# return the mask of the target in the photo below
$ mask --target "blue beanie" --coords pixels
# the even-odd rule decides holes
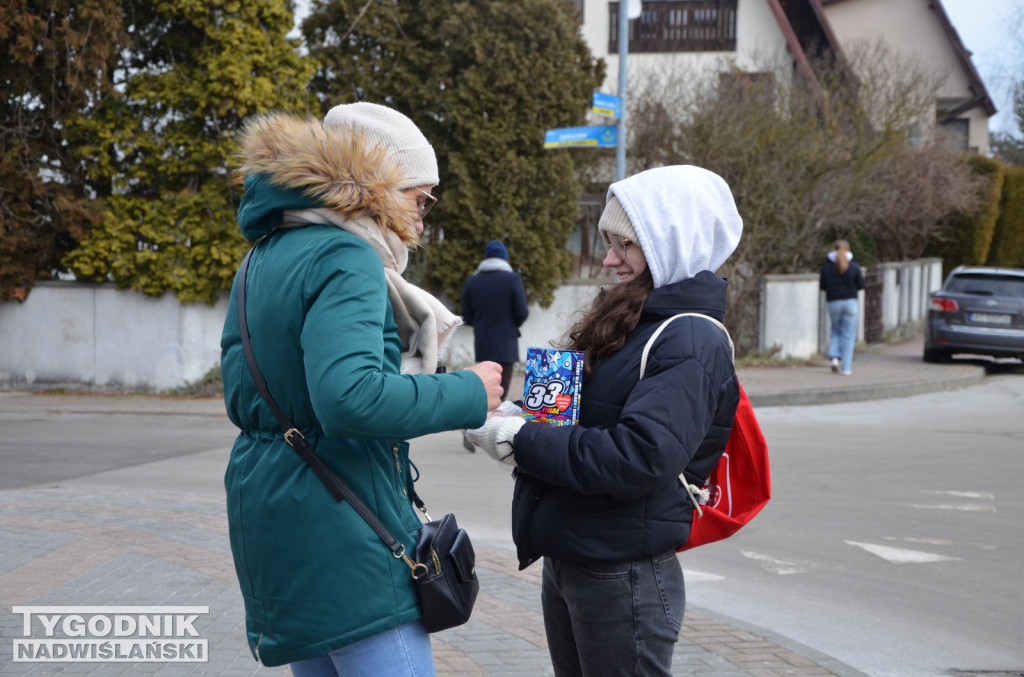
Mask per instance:
[[[507,249],[503,243],[497,240],[490,240],[485,247],[484,256],[486,258],[499,258],[508,261],[508,253]]]

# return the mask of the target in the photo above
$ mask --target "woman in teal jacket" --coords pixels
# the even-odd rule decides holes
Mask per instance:
[[[438,178],[434,150],[409,118],[384,106],[361,103],[335,107],[322,122],[282,115],[257,116],[244,127],[239,175],[245,190],[238,214],[241,232],[256,244],[248,269],[246,311],[253,350],[272,396],[317,452],[411,552],[422,524],[411,503],[413,484],[407,438],[480,425],[500,400],[500,366],[488,362],[454,373],[435,373],[439,351],[460,321],[435,298],[401,278],[411,246],[415,245]],[[311,469],[285,441],[278,423],[254,386],[241,345],[234,289],[222,337],[222,367],[227,413],[239,430],[225,476],[231,547],[245,605],[248,640],[254,656],[268,666],[291,663],[294,674],[434,675],[433,660],[408,565],[391,553],[348,502],[336,503]]]

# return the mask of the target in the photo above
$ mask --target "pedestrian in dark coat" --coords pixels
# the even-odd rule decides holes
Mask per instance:
[[[474,275],[467,279],[461,301],[461,310],[464,323],[474,328],[475,361],[495,361],[502,366],[502,377],[503,399],[507,394],[515,363],[520,359],[518,342],[519,328],[529,315],[525,292],[521,276],[512,269],[508,260],[508,251],[504,244],[497,240],[491,240],[485,247],[484,258],[478,266]]]
[[[865,288],[865,281],[861,267],[853,259],[853,255],[848,242],[844,240],[837,240],[834,245],[833,251],[829,252],[820,274],[820,288],[826,295],[827,306],[830,319],[830,334],[829,355],[832,372],[847,375],[852,375],[852,363],[857,337],[859,309],[858,292]]]
[[[640,365],[649,339],[668,317],[695,312],[722,322],[726,309],[726,281],[714,274],[738,245],[743,225],[727,183],[717,175],[692,165],[652,169],[611,185],[599,227],[609,250],[603,266],[614,269],[619,284],[598,296],[592,308],[570,331],[566,348],[585,352],[579,424],[556,427],[524,420],[506,401],[482,428],[469,431],[468,437],[501,462],[517,466],[512,521],[521,569],[543,556],[542,604],[548,645],[556,677],[670,676],[673,647],[681,627],[685,604],[683,574],[676,552],[689,538],[693,508],[687,485],[703,486],[726,447],[740,395],[727,334],[705,317],[677,317],[650,346],[643,379]]]

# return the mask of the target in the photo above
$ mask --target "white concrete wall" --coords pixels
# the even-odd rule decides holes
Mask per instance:
[[[763,351],[777,349],[780,357],[807,359],[826,352],[829,340],[829,320],[824,295],[819,289],[818,274],[800,274],[796,275],[768,275],[762,280],[759,349]],[[927,313],[929,302],[929,293],[942,287],[942,259],[920,259],[922,260],[879,264],[884,280],[882,303],[883,330],[888,334],[906,334],[918,328]],[[865,334],[865,295],[863,291],[858,296],[860,311],[858,318],[858,342],[863,342]]]
[[[69,282],[41,282],[32,291],[25,302],[0,302],[0,389],[79,386],[92,388],[165,390],[200,380],[220,359],[219,341],[227,307],[226,295],[214,306],[180,304],[170,293],[158,299],[111,286]],[[777,347],[779,356],[806,359],[821,353],[828,344],[828,320],[823,295],[818,289],[818,274],[766,276],[762,283],[759,346],[762,351]],[[882,264],[886,282],[883,300],[883,326],[887,333],[915,328],[928,311],[928,294],[941,286],[941,259],[926,259],[918,261]],[[528,346],[546,347],[564,338],[577,312],[588,309],[600,287],[600,283],[569,284],[557,289],[553,305],[545,310],[534,304],[521,330],[520,351],[522,359]],[[474,363],[472,328],[459,328],[441,358],[454,369]],[[858,338],[864,339],[862,311]]]
[[[0,388],[85,386],[91,388],[167,390],[201,379],[220,360],[220,338],[227,308],[226,295],[213,307],[204,304],[182,305],[170,293],[158,299],[135,292],[119,290],[112,284],[96,285],[72,282],[40,282],[23,302],[0,302]],[[598,283],[566,285],[557,290],[551,308],[530,307],[530,315],[521,329],[520,349],[523,360],[528,346],[545,346],[563,337],[577,309],[588,308],[600,287]],[[442,357],[453,369],[474,363],[472,327],[457,330]]]
[[[900,306],[898,285],[900,264],[896,263],[885,263],[878,265],[883,278],[882,323],[884,332],[892,331],[899,326],[899,310]]]
[[[883,317],[883,330],[888,333],[903,327],[913,327],[927,316],[931,292],[940,289],[943,283],[941,259],[930,258],[919,260],[878,264],[884,278],[882,319]]]
[[[158,298],[118,289],[112,284],[96,285],[72,282],[40,282],[31,292],[26,302],[0,302],[0,387],[79,384],[96,387],[167,389],[198,380],[219,362],[219,339],[227,304],[223,297],[216,306],[180,304],[170,293]]]
[[[815,354],[818,348],[819,324],[819,276],[815,274],[797,275],[768,275],[763,278],[761,288],[759,350],[763,352],[778,349],[778,357],[804,357]]]

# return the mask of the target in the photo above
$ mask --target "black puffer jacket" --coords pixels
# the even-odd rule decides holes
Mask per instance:
[[[722,321],[726,307],[726,281],[706,271],[692,278],[651,291],[639,323],[623,349],[598,361],[582,390],[579,425],[558,427],[529,422],[520,429],[514,443],[518,470],[513,505],[513,536],[518,548],[521,569],[542,555],[573,561],[626,561],[654,556],[683,545],[689,536],[693,506],[677,478],[682,470],[698,486],[709,476],[726,446],[739,400],[739,388],[726,335],[713,323],[698,317],[676,318],[657,339],[649,353],[645,377],[639,381],[641,358],[645,343],[664,320],[682,312],[702,313]]]
[[[858,298],[858,291],[865,288],[865,281],[862,270],[856,262],[850,260],[846,273],[840,274],[835,263],[829,259],[823,266],[820,275],[820,289],[826,293],[826,300],[831,301]]]

